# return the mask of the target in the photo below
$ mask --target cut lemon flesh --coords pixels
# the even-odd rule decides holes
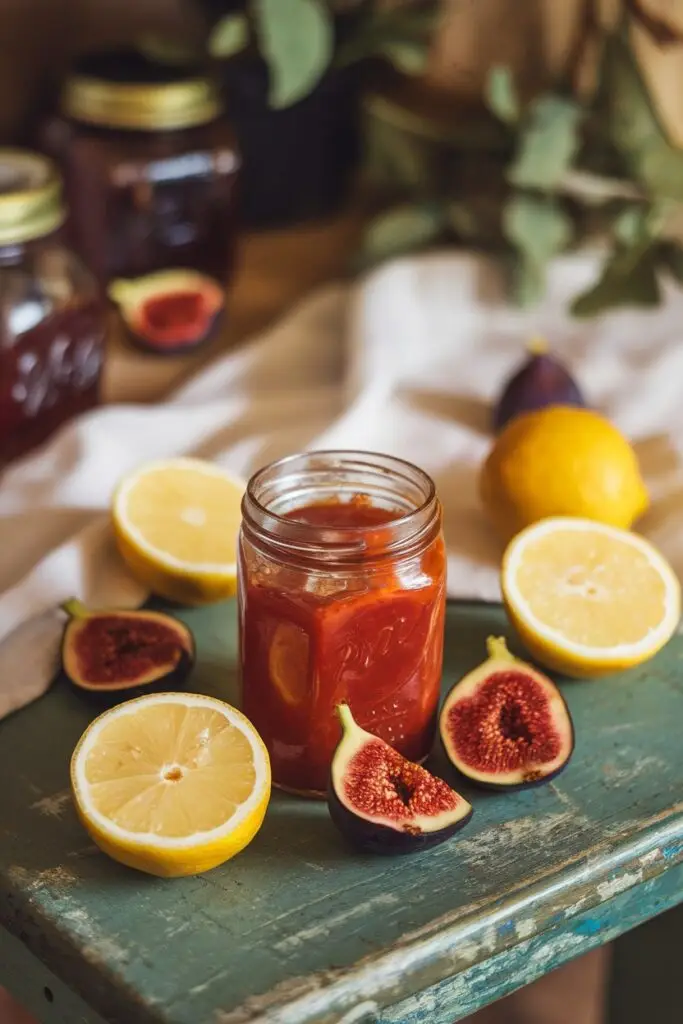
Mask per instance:
[[[154,694],[124,703],[96,719],[84,733],[72,756],[71,773],[72,788],[79,817],[96,843],[115,860],[150,873],[165,876],[193,874],[217,866],[241,851],[260,829],[270,795],[270,770],[267,752],[256,730],[239,711],[213,698],[189,694]]]
[[[578,518],[557,517],[545,519],[521,532],[510,543],[503,558],[501,584],[508,614],[530,651],[540,663],[570,675],[589,677],[636,665],[651,657],[670,639],[680,619],[680,585],[673,571],[661,554],[644,538],[625,530]]]
[[[176,459],[147,465],[123,480],[116,491],[112,509],[115,534],[120,551],[134,575],[152,591],[179,603],[198,604],[224,599],[234,594],[236,586],[236,548],[241,519],[241,502],[246,483],[213,464],[194,459]]]

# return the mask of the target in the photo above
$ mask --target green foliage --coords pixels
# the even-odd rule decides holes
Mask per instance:
[[[333,51],[333,30],[330,15],[322,0],[254,0],[254,13],[259,44],[270,69],[270,104],[276,109],[290,106],[303,98],[314,88],[329,65]]]
[[[421,248],[436,241],[441,236],[444,226],[444,211],[436,204],[423,203],[398,205],[383,212],[371,222],[366,233],[358,264],[365,267],[406,252]]]
[[[226,59],[233,56],[245,48],[249,41],[249,23],[244,14],[235,13],[226,16],[217,23],[210,35],[208,41],[209,54],[216,59]]]
[[[575,101],[559,96],[548,94],[536,98],[529,106],[522,121],[517,153],[508,171],[509,181],[516,186],[534,189],[551,190],[557,187],[572,164],[579,147],[579,129],[583,111]]]
[[[360,7],[365,8],[349,37],[337,48],[334,36],[334,5],[327,0],[247,0],[244,12],[230,14],[220,20],[209,35],[207,46],[210,55],[216,59],[229,59],[249,46],[256,46],[268,64],[270,76],[270,105],[277,109],[288,107],[307,96],[332,64],[341,67],[372,57],[384,57],[403,73],[414,74],[424,71],[439,5],[437,0],[417,0],[394,9],[385,10],[369,0]]]
[[[515,124],[519,119],[521,111],[520,102],[512,76],[509,68],[502,66],[497,66],[491,69],[487,80],[485,94],[488,105],[495,115],[503,122],[511,125]]]
[[[554,198],[518,193],[507,202],[503,211],[503,227],[506,237],[517,249],[519,258],[514,277],[516,294],[521,305],[526,306],[535,303],[542,297],[545,286],[545,269],[551,259],[566,248],[573,236],[573,226],[570,217]]]
[[[338,67],[376,56],[386,57],[398,70],[408,74],[418,74],[425,69],[431,41],[439,12],[439,5],[431,0],[423,0],[419,5],[375,10],[370,6],[350,39],[340,47],[336,60]]]

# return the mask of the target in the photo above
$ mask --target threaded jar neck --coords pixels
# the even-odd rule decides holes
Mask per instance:
[[[243,533],[254,546],[286,563],[305,564],[312,568],[346,568],[419,555],[441,529],[441,510],[433,481],[424,471],[404,460],[372,452],[332,450],[306,452],[282,459],[259,470],[250,480],[242,503]],[[289,518],[292,512],[312,505],[353,502],[360,501],[388,512],[387,521],[378,525],[322,526]]]

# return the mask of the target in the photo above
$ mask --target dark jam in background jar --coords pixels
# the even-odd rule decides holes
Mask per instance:
[[[54,165],[43,157],[26,151],[0,149],[0,467],[46,440],[53,431],[70,418],[93,407],[98,401],[105,337],[105,315],[96,282],[77,257],[64,246],[59,233],[65,217],[60,180]]]
[[[87,55],[76,66],[64,85],[60,114],[45,125],[40,135],[43,148],[59,162],[64,175],[70,209],[68,232],[73,247],[96,276],[102,289],[117,303],[134,340],[151,350],[165,352],[189,348],[205,339],[221,317],[224,289],[232,272],[235,238],[234,202],[239,160],[232,132],[222,116],[222,109],[215,86],[200,70],[163,65],[134,51],[119,50]],[[126,302],[110,288],[122,280],[138,289],[125,291]]]
[[[431,479],[415,466],[386,456],[351,452],[314,452],[286,459],[265,468],[250,480],[243,503],[243,521],[239,546],[240,657],[244,710],[261,734],[270,754],[274,784],[303,795],[325,795],[333,753],[341,735],[335,705],[347,701],[360,726],[380,736],[411,760],[424,760],[433,743],[443,657],[446,566],[440,507]]]

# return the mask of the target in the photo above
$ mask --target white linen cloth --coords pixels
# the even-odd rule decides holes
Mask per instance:
[[[113,548],[106,513],[118,478],[144,462],[185,453],[208,458],[245,477],[268,461],[305,448],[355,448],[395,454],[419,464],[434,477],[444,507],[450,596],[497,601],[500,545],[482,513],[477,496],[477,471],[491,443],[490,410],[504,380],[524,358],[524,345],[531,335],[542,334],[574,373],[590,403],[607,415],[635,442],[654,505],[641,526],[683,576],[683,291],[667,285],[664,304],[656,311],[620,310],[588,322],[571,319],[567,302],[596,278],[597,256],[580,255],[559,259],[551,268],[546,299],[532,311],[523,311],[508,303],[499,264],[479,255],[439,253],[394,261],[354,284],[330,286],[313,295],[261,338],[215,362],[163,404],[152,406],[119,405],[100,408],[65,427],[41,450],[7,469],[0,483],[0,717],[45,689],[46,662],[54,659],[61,621],[54,609],[70,595],[94,605],[138,606],[147,595],[128,575]]]

